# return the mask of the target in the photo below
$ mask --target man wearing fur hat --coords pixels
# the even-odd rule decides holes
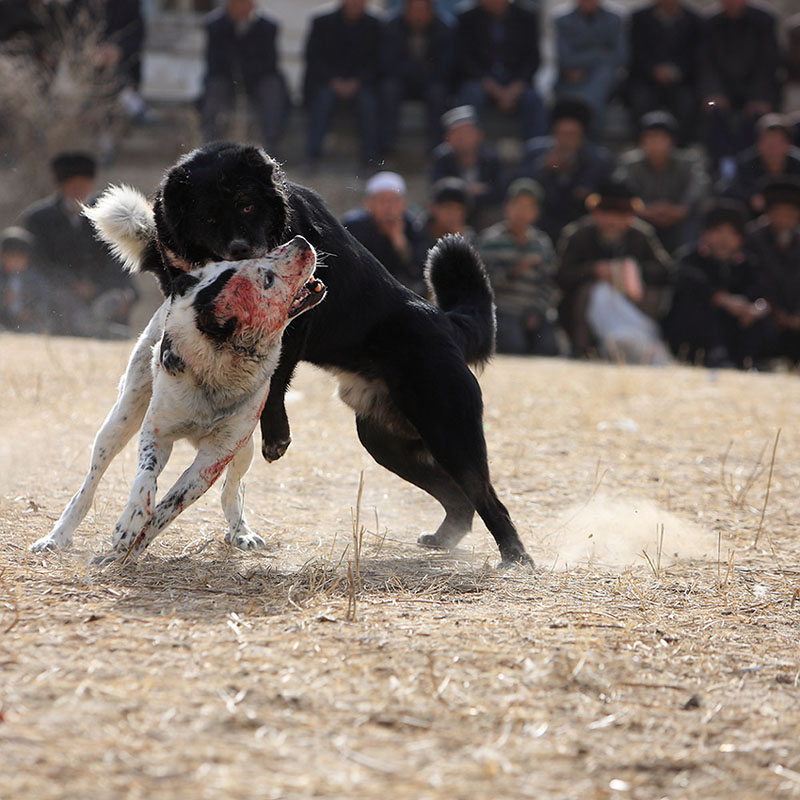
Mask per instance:
[[[671,279],[672,264],[650,225],[636,217],[642,203],[624,184],[608,180],[586,199],[589,215],[564,229],[558,248],[559,262],[558,282],[564,294],[559,317],[570,338],[575,356],[583,356],[595,349],[606,358],[634,363],[664,364],[669,357],[661,338],[659,323],[666,309]]]
[[[89,202],[95,185],[96,161],[91,155],[80,152],[62,152],[53,158],[51,165],[55,186],[53,195],[36,202],[21,214],[21,225],[34,236],[32,260],[41,268],[53,288],[53,306],[50,329],[57,334],[116,338],[128,335],[126,326],[128,315],[136,294],[130,279],[96,238],[90,222],[82,215],[82,204]]]

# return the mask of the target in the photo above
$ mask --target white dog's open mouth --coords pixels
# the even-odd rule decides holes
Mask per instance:
[[[325,295],[327,290],[323,282],[316,278],[311,278],[300,290],[295,297],[291,304],[288,315],[290,319],[300,314],[321,302]]]

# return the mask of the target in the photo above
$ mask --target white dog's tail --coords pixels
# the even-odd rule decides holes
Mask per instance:
[[[156,237],[155,217],[152,208],[143,194],[130,186],[123,185],[109,187],[92,206],[84,206],[83,213],[92,223],[98,235],[110,248],[113,254],[120,259],[127,270],[133,273],[139,271],[146,246]]]

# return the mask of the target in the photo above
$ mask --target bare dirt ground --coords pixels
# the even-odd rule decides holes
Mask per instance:
[[[497,547],[479,522],[454,556],[423,551],[413,541],[440,522],[436,503],[375,465],[358,444],[350,414],[335,398],[329,376],[305,366],[298,374],[289,406],[295,440],[286,456],[273,466],[257,460],[248,478],[246,500],[251,525],[270,540],[265,554],[244,554],[220,543],[225,528],[216,490],[186,512],[138,565],[97,570],[87,563],[107,542],[135,471],[135,447],[131,444],[110,470],[70,553],[33,556],[27,546],[48,530],[82,480],[92,438],[112,402],[131,344],[2,335],[0,353],[0,798],[42,798],[729,798],[800,797],[800,592],[798,383],[795,375],[760,375],[499,358],[481,375],[493,478],[539,568],[496,572]],[[161,485],[174,479],[192,455],[178,447]],[[353,532],[365,528],[359,565],[354,564]]]

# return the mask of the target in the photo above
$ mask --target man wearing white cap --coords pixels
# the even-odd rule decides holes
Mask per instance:
[[[373,175],[366,184],[363,208],[348,212],[343,219],[343,224],[384,266],[396,279],[420,295],[426,294],[423,275],[424,255],[421,234],[407,211],[406,184],[401,175],[384,170]]]

